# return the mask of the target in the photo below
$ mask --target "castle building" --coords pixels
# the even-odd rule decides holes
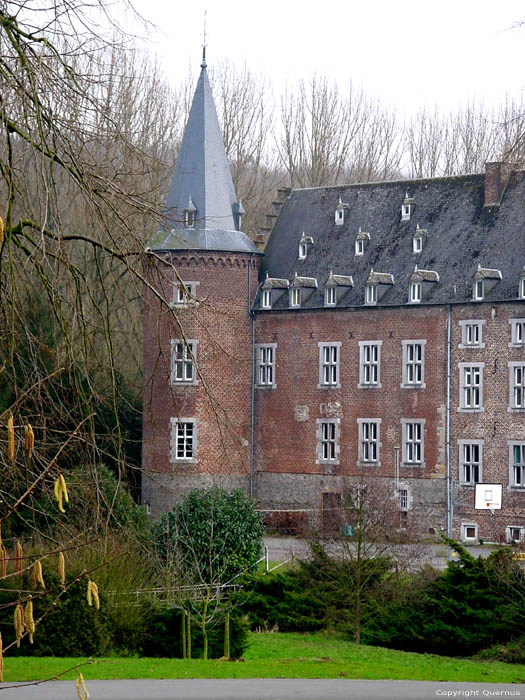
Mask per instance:
[[[144,311],[143,499],[153,516],[171,508],[189,489],[217,484],[241,488],[253,496],[270,524],[300,530],[306,523],[324,526],[326,514],[338,509],[347,490],[364,478],[382,483],[396,505],[396,527],[427,535],[444,529],[463,541],[525,542],[525,172],[507,164],[489,163],[484,174],[315,188],[284,191],[279,213],[263,254],[242,231],[243,207],[234,193],[204,60],[165,209],[166,227],[150,240]],[[474,507],[475,484],[502,485],[501,509],[481,510]]]

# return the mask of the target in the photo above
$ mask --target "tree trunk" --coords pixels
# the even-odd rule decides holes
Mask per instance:
[[[188,613],[187,618],[187,633],[186,637],[187,645],[187,651],[186,658],[191,659],[191,617]]]
[[[187,643],[186,628],[187,622],[186,620],[187,616],[186,612],[183,612],[182,617],[182,624],[181,628],[182,636],[182,649],[183,659],[187,659]]]
[[[224,636],[224,658],[230,659],[230,612],[227,610],[225,619]]]

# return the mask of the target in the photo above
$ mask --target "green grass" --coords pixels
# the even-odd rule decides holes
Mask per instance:
[[[336,635],[319,633],[303,634],[260,633],[251,635],[251,642],[244,661],[235,662],[169,659],[125,658],[109,658],[97,659],[81,669],[86,679],[158,678],[350,678],[515,683],[525,683],[525,666],[451,658],[389,650],[377,647],[357,646]],[[83,659],[32,658],[10,658],[6,656],[4,663],[4,681],[35,680],[57,675],[66,669],[87,660]],[[77,674],[70,672],[62,678],[73,678]]]

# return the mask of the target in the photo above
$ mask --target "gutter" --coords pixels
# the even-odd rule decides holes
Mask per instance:
[[[254,441],[254,410],[255,388],[255,355],[256,323],[256,317],[254,312],[251,307],[251,300],[250,296],[251,288],[251,271],[254,255],[251,254],[248,272],[248,311],[251,321],[251,370],[250,375],[251,379],[250,392],[250,443],[249,466],[249,495],[252,500],[254,498],[255,486]]]
[[[451,393],[451,305],[447,304],[447,369],[446,392],[446,487],[447,509],[447,536],[452,539],[453,513],[453,499],[450,463],[450,411],[451,403],[450,399]]]

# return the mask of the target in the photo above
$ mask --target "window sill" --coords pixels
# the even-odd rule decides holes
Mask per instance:
[[[276,389],[277,387],[277,385],[276,384],[268,385],[262,385],[256,384],[255,387],[257,389],[267,390]]]
[[[339,383],[335,385],[319,384],[317,386],[318,389],[327,390],[336,390],[341,388],[341,386]]]
[[[476,408],[472,408],[458,407],[456,412],[465,413],[482,413],[485,411],[484,407]]]
[[[358,460],[356,464],[356,466],[361,467],[370,467],[377,468],[381,467],[381,463],[380,461],[374,462],[362,461]]]
[[[410,390],[419,389],[424,389],[426,388],[426,384],[427,383],[424,382],[420,383],[416,383],[412,384],[402,383],[399,388],[406,389],[412,389]]]
[[[171,381],[171,386],[172,388],[183,387],[196,386],[199,384],[198,380],[194,380],[196,381]]]
[[[383,388],[381,383],[371,384],[365,384],[359,383],[358,386],[359,389],[379,389]]]
[[[461,343],[457,345],[459,349],[483,349],[486,347],[485,343],[473,344],[465,344]]]
[[[525,342],[520,343],[514,342],[509,342],[508,345],[509,348],[521,348],[521,349],[525,348]]]
[[[406,462],[402,462],[401,465],[402,468],[410,468],[423,469],[427,466],[425,462],[420,462],[418,463],[414,462],[410,463]]]
[[[181,466],[198,464],[198,459],[196,458],[174,458],[176,459],[170,458],[170,464],[174,466]]]
[[[322,466],[329,467],[336,466],[340,464],[340,460],[336,459],[337,460],[327,460],[317,459],[315,463]]]
[[[507,410],[510,413],[525,413],[525,407],[508,407]]]

